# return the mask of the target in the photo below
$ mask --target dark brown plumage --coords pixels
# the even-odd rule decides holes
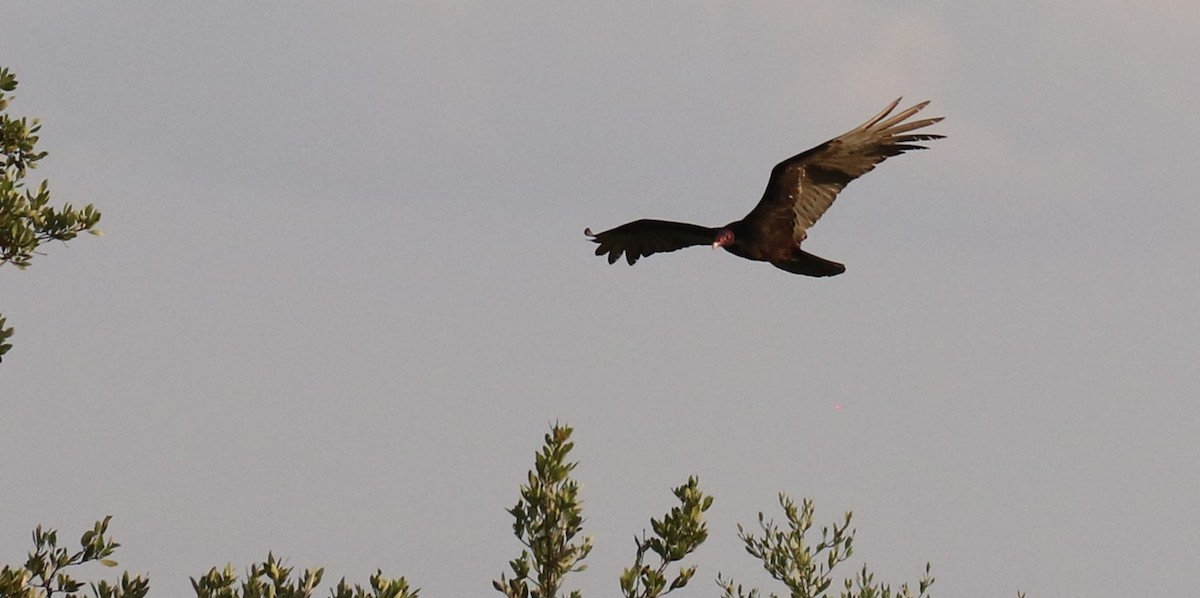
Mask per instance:
[[[941,121],[941,117],[905,122],[929,103],[923,101],[890,117],[899,102],[898,98],[877,115],[859,127],[779,163],[773,168],[762,199],[746,217],[720,228],[710,228],[692,224],[648,219],[637,220],[597,234],[586,228],[585,234],[598,244],[595,255],[606,255],[610,264],[616,262],[623,253],[630,266],[642,257],[696,245],[711,245],[747,259],[768,262],[785,271],[810,276],[833,276],[845,272],[845,266],[805,252],[800,247],[810,229],[832,204],[839,192],[851,181],[868,172],[885,159],[912,150],[927,149],[918,142],[940,139],[942,135],[911,132]]]

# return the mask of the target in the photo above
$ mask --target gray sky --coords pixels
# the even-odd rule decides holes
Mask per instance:
[[[507,513],[550,421],[574,424],[588,527],[598,546],[574,585],[592,596],[616,595],[619,570],[633,561],[632,537],[673,504],[669,489],[694,474],[716,499],[691,596],[716,595],[715,574],[776,590],[736,541],[736,524],[776,510],[776,492],[816,498],[819,522],[854,510],[859,556],[888,581],[914,581],[931,560],[940,596],[1180,596],[1195,593],[1200,552],[1200,289],[1196,158],[1200,4],[1100,2],[639,3],[174,3],[8,5],[0,22],[0,59],[21,81],[11,113],[43,118],[42,148],[52,152],[31,179],[49,178],[57,202],[96,203],[105,235],[50,248],[29,270],[0,269],[0,310],[18,330],[0,373],[0,562],[20,563],[38,522],[72,537],[111,513],[122,568],[149,574],[156,595],[188,595],[188,578],[229,561],[240,567],[275,553],[362,583],[375,568],[407,577],[428,596],[484,595],[518,550]],[[849,187],[810,235],[805,248],[849,266],[837,279],[807,279],[701,248],[611,267],[595,256],[581,233],[647,216],[721,225],[749,212],[775,162],[856,126],[900,94],[946,117],[933,150],[893,159]]]

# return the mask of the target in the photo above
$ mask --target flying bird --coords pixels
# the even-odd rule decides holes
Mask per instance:
[[[809,230],[830,207],[841,190],[852,180],[867,173],[887,158],[910,150],[927,149],[918,142],[942,139],[943,135],[913,132],[941,121],[941,117],[905,122],[930,102],[922,102],[891,116],[899,102],[898,98],[878,114],[853,130],[785,160],[774,167],[761,200],[746,217],[719,228],[711,228],[693,224],[649,219],[637,220],[600,233],[585,229],[585,234],[597,245],[595,255],[606,255],[609,263],[615,263],[623,254],[631,266],[642,257],[698,245],[721,247],[738,257],[766,262],[791,273],[817,277],[835,276],[845,271],[845,265],[816,256],[801,249]]]

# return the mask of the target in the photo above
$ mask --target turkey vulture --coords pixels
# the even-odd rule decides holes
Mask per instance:
[[[720,247],[742,258],[766,262],[791,273],[817,277],[834,276],[845,272],[845,265],[804,252],[800,247],[808,231],[829,208],[840,191],[852,180],[868,172],[885,159],[912,150],[928,148],[916,143],[940,139],[943,135],[912,132],[940,121],[941,117],[905,122],[930,102],[921,102],[888,118],[901,100],[897,99],[874,117],[855,129],[777,164],[773,169],[761,200],[746,217],[717,229],[692,224],[649,219],[637,220],[597,234],[586,228],[584,233],[598,244],[595,255],[606,255],[609,263],[615,263],[623,253],[630,266],[642,257],[696,245]]]

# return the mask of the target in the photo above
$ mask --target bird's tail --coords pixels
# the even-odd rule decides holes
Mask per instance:
[[[815,277],[827,277],[842,274],[846,269],[843,264],[824,259],[801,250],[797,249],[791,260],[785,261],[776,261],[770,262],[776,267],[791,273]]]

